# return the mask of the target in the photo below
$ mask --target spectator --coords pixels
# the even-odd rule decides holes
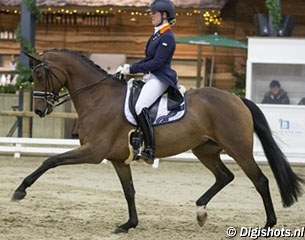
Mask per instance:
[[[290,104],[290,101],[287,92],[281,88],[281,86],[280,82],[276,80],[272,80],[269,85],[269,91],[266,93],[265,93],[262,103],[267,104]]]

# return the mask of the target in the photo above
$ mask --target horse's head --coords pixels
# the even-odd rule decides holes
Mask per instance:
[[[67,75],[63,69],[54,61],[49,61],[46,54],[35,55],[25,53],[31,60],[33,66],[32,70],[32,74],[34,82],[34,90],[33,94],[34,102],[34,109],[35,113],[41,117],[43,117],[49,114],[53,111],[54,106],[58,105],[59,99],[63,96],[59,96],[60,91],[66,84],[67,79]]]

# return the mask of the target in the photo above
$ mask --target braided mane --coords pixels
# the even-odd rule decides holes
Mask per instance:
[[[67,49],[58,49],[57,48],[53,49],[44,51],[44,53],[51,52],[62,52],[66,53],[71,54],[79,58],[95,68],[98,71],[104,74],[110,75],[110,74],[98,65],[88,58],[88,56],[85,56],[83,53]]]

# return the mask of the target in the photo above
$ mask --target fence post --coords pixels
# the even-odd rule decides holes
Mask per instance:
[[[22,137],[32,137],[32,118],[30,117],[23,117],[22,120]],[[32,101],[31,92],[24,91],[23,94],[23,111],[28,112],[30,112],[32,109]]]

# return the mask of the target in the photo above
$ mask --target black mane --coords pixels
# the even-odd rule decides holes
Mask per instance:
[[[123,83],[125,86],[127,83],[123,78],[122,81],[119,77],[112,74],[110,74],[105,70],[91,60],[90,61],[89,57],[80,52],[67,49],[62,49],[54,48],[56,49],[47,50],[42,53],[53,52],[61,52],[71,54],[77,57],[81,60],[87,63],[93,67],[98,71],[101,73],[106,75],[108,79],[116,80],[116,82]]]
[[[44,53],[51,52],[62,52],[66,53],[71,54],[79,58],[95,68],[98,71],[104,74],[111,76],[111,74],[110,74],[98,65],[88,58],[88,56],[85,56],[83,53],[67,49],[59,49],[55,48],[50,50],[44,51]]]

